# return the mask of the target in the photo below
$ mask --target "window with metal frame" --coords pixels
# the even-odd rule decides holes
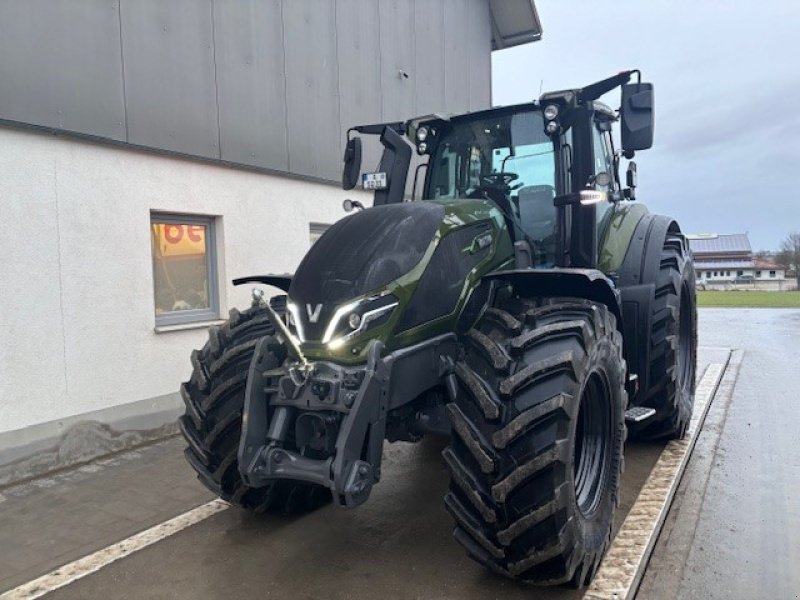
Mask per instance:
[[[151,246],[153,269],[155,323],[157,327],[179,325],[218,319],[220,314],[218,271],[216,244],[216,222],[215,217],[153,212],[151,216]]]
[[[614,175],[614,161],[613,154],[611,150],[609,134],[605,131],[601,129],[602,125],[596,121],[592,129],[593,129],[594,171],[595,175],[604,172],[613,177],[610,185],[600,189],[607,191],[614,188],[613,173]]]

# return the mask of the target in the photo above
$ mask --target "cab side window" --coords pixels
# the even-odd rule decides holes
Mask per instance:
[[[602,191],[607,191],[613,188],[613,158],[608,139],[608,133],[600,130],[598,122],[594,124],[593,131],[594,167],[593,171],[595,175],[605,172],[612,176],[612,184]]]
[[[600,123],[595,122],[593,126],[593,143],[594,165],[593,171],[594,175],[604,172],[611,176],[611,181],[609,185],[605,186],[595,185],[596,189],[600,191],[609,192],[613,190],[614,186],[614,162],[611,150],[609,136],[609,132],[601,130]],[[605,202],[597,206],[596,213],[598,233],[598,243],[602,244],[603,236],[603,232],[608,219],[611,215],[612,203]]]

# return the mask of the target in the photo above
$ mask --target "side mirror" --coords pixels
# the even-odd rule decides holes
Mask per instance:
[[[343,159],[344,163],[342,178],[342,188],[345,190],[351,190],[358,184],[361,167],[362,153],[362,146],[360,137],[355,137],[347,141]]]
[[[620,110],[621,118],[621,135],[622,149],[628,154],[634,151],[648,149],[653,145],[654,125],[654,96],[653,85],[649,83],[633,83],[622,85],[622,102]]]

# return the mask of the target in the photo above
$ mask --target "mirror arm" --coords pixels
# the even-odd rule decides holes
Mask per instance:
[[[386,127],[390,128],[400,135],[405,135],[405,123],[401,121],[399,122],[380,123],[378,124],[362,125],[356,126],[351,129],[363,134],[370,135],[382,135]]]
[[[579,90],[578,99],[579,103],[591,102],[599,98],[606,93],[629,82],[630,78],[633,73],[638,73],[638,70],[630,70],[628,71],[623,71],[613,76],[591,84]]]
[[[373,206],[403,202],[406,181],[411,158],[411,147],[404,139],[393,127],[386,125],[380,137],[380,141],[384,148],[378,170],[387,174],[388,186],[384,189],[375,189]]]

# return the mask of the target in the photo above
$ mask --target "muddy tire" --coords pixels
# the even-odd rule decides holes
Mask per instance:
[[[264,308],[254,307],[241,312],[233,308],[227,322],[220,327],[212,326],[209,330],[209,340],[202,349],[193,351],[191,358],[193,371],[189,380],[181,385],[181,393],[186,410],[179,420],[180,429],[188,444],[184,454],[200,481],[217,496],[233,504],[256,511],[275,510],[287,513],[305,512],[330,500],[330,491],[319,486],[285,480],[260,488],[251,488],[244,483],[240,475],[237,458],[248,369],[257,343],[265,337],[273,335],[274,331]],[[284,348],[276,339],[271,346],[273,367],[279,367],[287,355]],[[277,303],[273,304],[277,311],[282,307]]]
[[[684,236],[678,233],[667,233],[661,256],[659,271],[657,275],[655,296],[651,311],[650,358],[648,369],[648,389],[641,395],[643,399],[637,404],[655,409],[657,414],[640,428],[631,429],[633,436],[639,439],[680,438],[684,436],[691,418],[694,403],[697,341],[697,315],[694,266],[688,244]]]
[[[605,306],[577,298],[521,303],[515,300],[501,307],[488,309],[465,339],[466,355],[455,367],[458,389],[455,402],[447,406],[454,432],[451,445],[442,452],[452,478],[444,504],[455,520],[454,536],[474,560],[505,576],[540,585],[570,584],[579,588],[592,578],[609,543],[614,512],[617,503],[625,434],[624,413],[627,399],[624,387],[625,368],[621,337],[612,314]]]

